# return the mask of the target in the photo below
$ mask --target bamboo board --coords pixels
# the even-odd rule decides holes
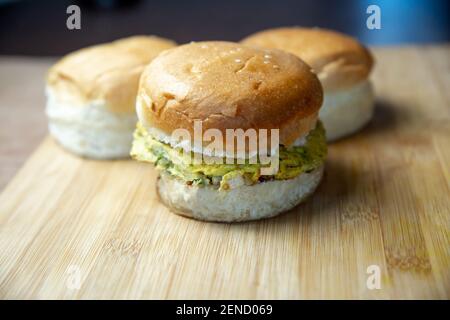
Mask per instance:
[[[450,298],[450,98],[450,48],[404,48],[375,50],[378,63],[374,76],[378,100],[374,120],[360,134],[331,145],[324,179],[314,196],[294,210],[276,218],[257,222],[234,224],[203,223],[174,215],[158,202],[154,186],[156,173],[150,166],[130,161],[93,161],[80,159],[61,150],[50,138],[46,138],[0,196],[0,297],[6,299],[22,298],[43,299],[129,299],[177,298],[190,299],[267,299],[350,298],[365,299]],[[368,278],[367,267],[377,265],[381,273],[381,289],[369,290],[366,284]]]

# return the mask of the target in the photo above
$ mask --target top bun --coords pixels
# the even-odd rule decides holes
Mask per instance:
[[[318,76],[323,86],[324,90],[335,90],[344,89],[366,80],[368,77],[373,65],[373,59],[368,50],[357,41],[351,37],[334,31],[316,28],[308,28],[292,27],[286,28],[270,29],[256,33],[242,40],[241,42],[248,45],[254,45],[269,48],[274,48],[287,51],[298,56],[311,66]]]
[[[79,106],[84,105],[93,100],[100,100],[104,102],[108,110],[114,112],[135,112],[135,99],[140,75],[145,66],[163,50],[171,48],[176,45],[173,41],[153,36],[134,36],[109,43],[93,46],[76,51],[66,56],[50,68],[47,78],[47,88],[58,102],[68,105]]]
[[[193,133],[194,120],[201,120],[203,130],[218,129],[225,135],[226,129],[279,129],[280,144],[291,145],[296,139],[310,131],[314,127],[319,109],[322,103],[323,93],[319,80],[306,64],[297,57],[279,50],[261,49],[230,42],[215,41],[186,44],[164,52],[151,62],[142,73],[137,99],[137,111],[139,119],[145,127],[159,130],[162,134],[170,135],[174,129],[183,128]]]

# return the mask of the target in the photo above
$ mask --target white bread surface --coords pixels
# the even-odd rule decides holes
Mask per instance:
[[[291,209],[300,203],[313,193],[320,182],[323,174],[323,165],[309,173],[303,173],[295,178],[287,180],[273,180],[250,186],[241,186],[237,188],[219,192],[214,186],[200,186],[188,185],[183,181],[163,172],[160,176],[157,184],[157,188],[160,198],[165,205],[172,209],[175,213],[200,220],[222,222],[234,222],[254,220],[272,217]]]
[[[132,141],[134,131],[137,120],[135,113],[116,113],[109,110],[103,101],[92,101],[84,106],[75,108],[70,105],[64,105],[55,100],[51,88],[47,92],[47,101],[46,112],[49,122],[48,124],[50,133],[63,147],[76,154],[85,157],[97,159],[112,159],[129,157],[129,153]]]
[[[366,125],[372,117],[374,108],[374,95],[372,86],[369,80],[349,88],[337,91],[325,92],[323,105],[319,113],[319,117],[324,125],[328,142],[336,140],[356,132]]]

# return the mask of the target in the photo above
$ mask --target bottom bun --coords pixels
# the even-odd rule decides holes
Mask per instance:
[[[340,90],[335,92],[325,93],[324,98],[324,102],[319,113],[319,117],[322,121],[326,130],[327,141],[333,141],[356,132],[369,122],[373,115],[374,103],[374,96],[372,86],[368,80],[363,83],[352,87],[346,90]]]
[[[312,194],[320,182],[323,174],[323,166],[309,173],[304,173],[295,178],[288,180],[274,180],[257,184],[252,186],[243,186],[223,192],[211,186],[198,186],[188,185],[183,181],[165,173],[161,174],[157,183],[157,187],[160,198],[164,204],[177,214],[201,220],[221,222],[232,222],[254,220],[273,217],[296,206],[307,197]]]
[[[66,149],[80,156],[97,159],[113,159],[129,157],[133,137],[133,133],[137,120],[136,114],[118,114],[107,111],[103,104],[97,103],[87,106],[70,106],[58,105],[49,100],[46,110],[49,120],[49,130],[52,136]]]

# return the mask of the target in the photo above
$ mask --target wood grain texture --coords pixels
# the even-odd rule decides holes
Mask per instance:
[[[154,185],[156,173],[151,166],[131,161],[96,161],[80,159],[61,150],[50,138],[46,138],[0,196],[0,298],[62,298],[66,299],[107,298],[186,298],[190,299],[239,298],[250,299],[282,298],[293,299],[326,298],[388,299],[430,298],[450,299],[450,63],[450,46],[416,48],[375,49],[377,64],[373,77],[378,99],[374,120],[359,134],[331,145],[324,179],[315,195],[304,204],[277,218],[252,223],[230,224],[203,223],[174,215],[158,202]],[[381,290],[369,290],[366,285],[368,265],[379,265],[382,275]],[[79,268],[82,282],[79,289],[70,288],[71,266]]]

